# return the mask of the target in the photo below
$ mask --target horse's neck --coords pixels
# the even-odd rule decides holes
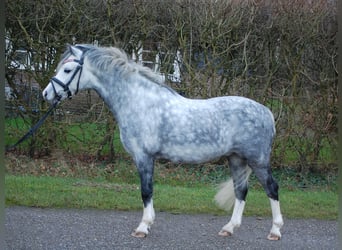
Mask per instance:
[[[119,95],[120,91],[120,87],[118,87],[113,81],[111,82],[101,81],[93,85],[92,89],[94,89],[102,99],[111,111],[115,117],[117,120],[120,109],[120,107],[123,103],[123,99],[125,99]]]
[[[125,81],[122,79],[108,78],[104,77],[94,84],[93,88],[100,96],[104,101],[115,117],[118,122],[123,121],[131,111],[138,108],[142,108],[144,102],[155,101],[168,95],[174,95],[170,90],[162,86],[157,85],[144,79],[132,79],[132,81]]]

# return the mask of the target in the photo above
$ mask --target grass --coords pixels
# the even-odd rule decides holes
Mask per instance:
[[[39,176],[22,176],[6,175],[5,179],[6,191],[6,206],[19,205],[37,207],[77,208],[81,209],[86,208],[127,210],[141,210],[142,206],[138,184],[115,183],[104,180],[91,180],[67,177],[65,178],[59,177]],[[215,186],[211,185],[197,185],[193,187],[175,186],[164,184],[155,184],[154,203],[157,211],[167,211],[173,213],[208,213],[218,215],[227,214],[218,208],[213,202],[213,198],[216,192]],[[305,191],[297,190],[295,191],[283,190],[280,193],[282,213],[287,218],[310,218],[334,220],[337,219],[338,212],[337,203],[337,193],[332,191]],[[250,216],[270,217],[271,213],[268,199],[263,191],[259,189],[251,189],[248,194],[245,215]]]

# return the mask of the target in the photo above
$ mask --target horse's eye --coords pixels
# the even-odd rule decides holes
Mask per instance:
[[[66,73],[70,73],[72,71],[69,69],[64,69],[65,74]]]

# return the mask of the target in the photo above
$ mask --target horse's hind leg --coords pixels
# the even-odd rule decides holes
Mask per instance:
[[[153,193],[153,177],[154,161],[152,158],[145,156],[140,160],[136,161],[136,165],[138,170],[141,182],[141,194],[144,206],[143,211],[143,216],[141,221],[138,227],[133,231],[132,236],[140,238],[146,237],[149,232],[150,226],[154,223],[155,213],[153,206],[153,201],[152,197]]]
[[[228,224],[223,227],[219,233],[220,236],[229,236],[233,234],[235,228],[240,226],[245,205],[245,200],[247,195],[248,189],[248,180],[251,170],[247,165],[247,163],[245,159],[238,156],[234,154],[228,157],[230,167],[233,180],[235,196],[235,200],[234,207],[231,219]]]
[[[255,174],[265,190],[268,197],[269,197],[272,211],[272,215],[273,221],[272,227],[270,233],[267,238],[270,240],[278,240],[282,237],[281,236],[280,230],[284,223],[283,224],[283,219],[281,214],[279,201],[278,194],[278,185],[276,181],[274,179],[272,175],[271,170],[269,165],[266,167],[258,165],[250,164]]]

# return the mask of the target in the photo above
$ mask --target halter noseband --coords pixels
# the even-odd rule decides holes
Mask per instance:
[[[57,78],[56,77],[52,77],[50,81],[51,84],[56,97],[58,103],[61,99],[63,97],[59,95],[56,90],[54,84],[55,83],[62,87],[65,93],[66,91],[68,95],[68,99],[72,97],[72,94],[69,88],[69,86],[78,72],[79,72],[78,80],[77,82],[77,86],[76,90],[74,94],[76,95],[78,93],[79,87],[79,83],[83,67],[82,68],[84,61],[84,56],[82,55],[80,59],[68,59],[63,62],[63,64],[69,62],[77,62],[78,64],[73,74],[67,83],[65,84]]]

